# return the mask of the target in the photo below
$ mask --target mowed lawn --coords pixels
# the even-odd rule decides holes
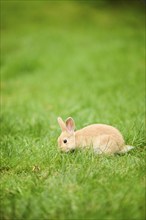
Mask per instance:
[[[144,40],[144,8],[134,4],[114,6],[107,4],[97,4],[85,2],[63,1],[1,1],[1,170],[1,219],[9,220],[22,219],[27,220],[48,219],[52,220],[73,219],[124,220],[145,220],[145,154],[146,148],[144,128],[144,73],[145,69]],[[59,152],[57,145],[57,139],[60,133],[60,129],[57,120],[58,116],[65,118],[71,116],[75,119],[77,129],[92,123],[105,123],[117,127],[122,133],[127,144],[135,146],[134,150],[124,155],[118,156],[95,155],[91,150],[77,151],[67,154]]]

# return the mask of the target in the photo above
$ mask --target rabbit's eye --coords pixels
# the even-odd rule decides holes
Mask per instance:
[[[67,142],[66,138],[65,140],[63,140],[64,143],[68,143]]]

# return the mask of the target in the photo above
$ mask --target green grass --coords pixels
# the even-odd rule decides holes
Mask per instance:
[[[34,1],[1,1],[1,129],[1,218],[6,220],[23,219],[83,219],[114,220],[141,220],[145,218],[145,157],[144,116],[144,67],[145,63],[144,46],[144,10],[138,6],[120,6],[113,7],[107,4],[96,4],[96,7],[85,2],[64,1],[60,2]],[[77,151],[73,153],[64,154],[59,152],[57,146],[57,141],[60,131],[57,121],[58,116],[65,118],[72,116],[76,123],[77,129],[92,123],[106,123],[117,127],[123,134],[127,144],[137,146],[134,150],[122,156],[97,156],[91,151]]]

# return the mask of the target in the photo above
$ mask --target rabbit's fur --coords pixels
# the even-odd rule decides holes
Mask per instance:
[[[75,125],[74,120],[70,117],[64,122],[61,117],[58,117],[58,122],[62,131],[62,132],[58,139],[58,143],[60,150],[64,151],[65,152],[71,151],[77,148],[86,148],[92,146],[95,152],[99,154],[104,153],[109,154],[120,153],[124,153],[128,151],[134,147],[130,146],[125,146],[124,140],[122,134],[115,128],[111,126],[103,124],[96,124],[90,125],[79,130],[75,131]]]

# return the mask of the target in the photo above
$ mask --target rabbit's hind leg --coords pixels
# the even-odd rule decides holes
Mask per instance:
[[[104,153],[105,154],[113,154],[119,151],[119,147],[114,139],[109,135],[101,135],[95,139],[93,143],[93,148],[95,153],[100,154]]]

